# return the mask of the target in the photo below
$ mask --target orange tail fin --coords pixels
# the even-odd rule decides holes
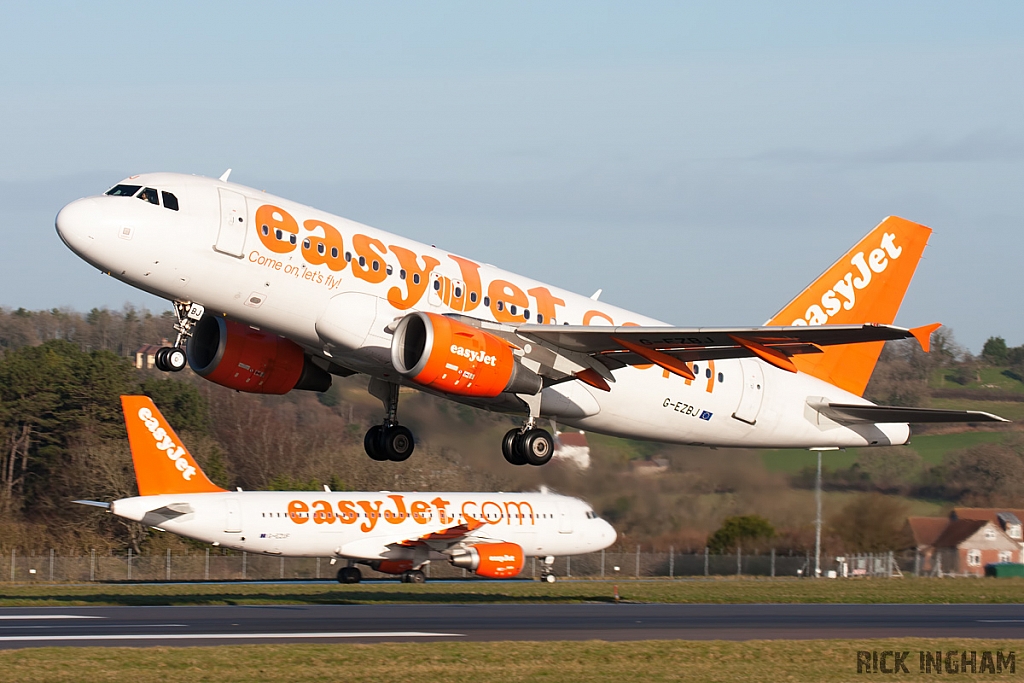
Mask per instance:
[[[121,398],[130,447],[140,496],[170,493],[196,493],[225,491],[211,482],[148,396],[122,396]]]
[[[861,324],[865,323],[892,324],[932,231],[927,227],[896,217],[888,217],[770,320],[767,325]],[[861,344],[829,347],[822,353],[797,356],[792,359],[799,370],[817,377],[858,395],[863,394],[883,347],[883,341]]]

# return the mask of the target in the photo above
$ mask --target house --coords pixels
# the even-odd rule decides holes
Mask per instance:
[[[560,459],[574,464],[581,469],[587,469],[590,465],[590,450],[586,435],[583,431],[561,432],[556,431],[554,436],[555,448],[552,458]]]
[[[1021,543],[1021,528],[1020,517],[1024,515],[1024,511],[992,508],[955,508],[948,518],[910,517],[908,522],[917,554],[916,566],[919,573],[939,575],[950,574],[984,576],[984,565],[1001,562],[1024,562],[1024,547]]]

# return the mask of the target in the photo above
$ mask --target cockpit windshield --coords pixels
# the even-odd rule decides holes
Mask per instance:
[[[143,187],[135,185],[127,185],[119,184],[107,191],[105,194],[111,196],[120,196],[133,197]]]
[[[138,197],[137,198],[155,205],[161,206],[161,196],[162,198],[162,207],[175,211],[179,211],[179,205],[177,197],[172,193],[165,191],[159,191],[153,188],[134,185],[119,184],[108,190],[105,194],[109,196]]]

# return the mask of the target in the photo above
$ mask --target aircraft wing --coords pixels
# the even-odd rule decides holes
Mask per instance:
[[[428,533],[418,537],[401,541],[399,545],[410,547],[423,544],[432,545],[439,545],[446,546],[464,539],[466,535],[484,525],[479,520],[471,519],[470,521]]]
[[[826,404],[812,404],[814,409],[833,420],[842,423],[969,423],[992,422],[1010,422],[1004,418],[982,411],[933,409],[910,407],[828,403]]]
[[[685,365],[689,362],[748,357],[758,357],[771,364],[792,372],[797,371],[789,357],[800,354],[821,353],[824,346],[888,341],[916,337],[927,352],[929,335],[939,324],[910,329],[888,325],[869,324],[773,327],[697,328],[623,326],[565,326],[525,324],[514,329],[518,337],[543,345],[554,353],[589,357],[612,369],[626,365],[653,363],[693,380],[692,370]],[[590,364],[606,380],[610,376]]]

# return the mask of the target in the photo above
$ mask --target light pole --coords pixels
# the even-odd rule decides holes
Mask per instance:
[[[817,466],[815,496],[816,500],[816,521],[815,526],[816,530],[815,539],[815,569],[814,574],[815,578],[819,578],[821,574],[820,569],[820,550],[821,536],[822,514],[822,455],[821,450],[817,450]]]

